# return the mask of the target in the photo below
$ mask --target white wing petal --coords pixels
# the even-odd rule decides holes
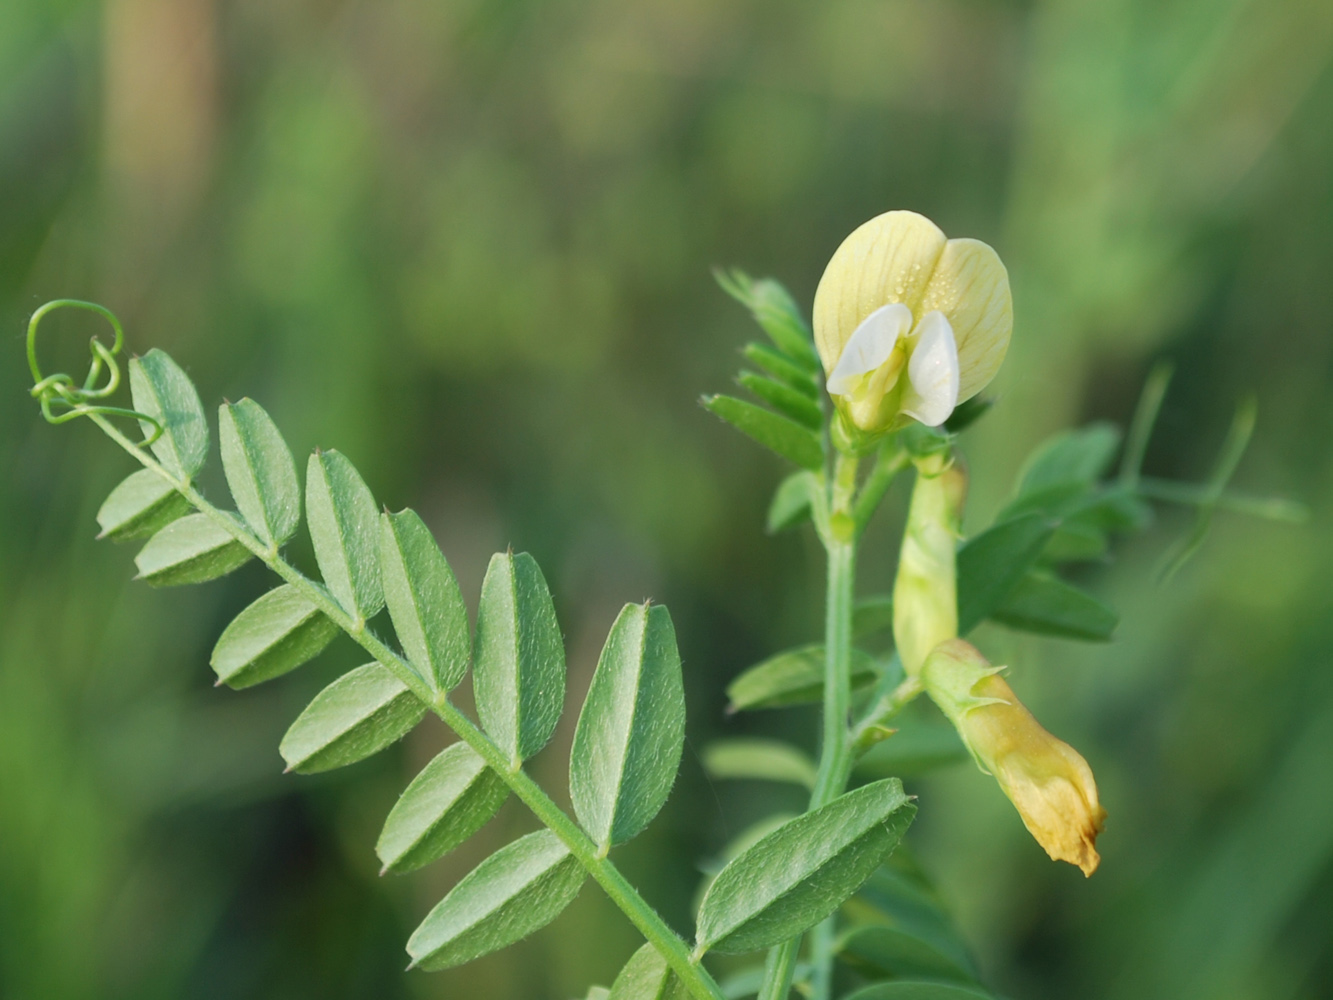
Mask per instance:
[[[929,426],[939,426],[949,417],[958,401],[960,378],[960,371],[957,347],[952,328],[943,314],[938,311],[933,311],[922,317],[918,341],[908,364],[908,385],[903,398],[902,410]]]
[[[846,344],[838,361],[827,380],[827,389],[830,394],[842,395],[848,391],[850,378],[876,370],[889,358],[899,338],[910,329],[912,321],[911,311],[899,302],[876,309],[858,326]]]

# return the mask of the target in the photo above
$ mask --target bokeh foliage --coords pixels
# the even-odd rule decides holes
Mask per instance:
[[[595,892],[518,951],[436,976],[402,976],[401,940],[435,899],[489,850],[533,825],[513,806],[471,847],[419,880],[378,880],[370,843],[402,780],[438,751],[444,732],[425,726],[398,753],[327,778],[279,778],[278,735],[331,672],[237,695],[211,691],[211,639],[263,586],[249,571],[197,591],[158,593],[128,581],[130,553],[92,542],[96,506],[128,469],[90,427],[54,433],[28,400],[18,331],[37,303],[65,294],[104,301],[126,321],[132,350],[162,345],[193,373],[206,398],[262,398],[299,453],[317,445],[347,452],[385,503],[419,508],[449,554],[473,613],[488,554],[508,543],[537,553],[550,578],[570,648],[570,700],[584,695],[604,633],[622,602],[650,596],[672,606],[685,665],[692,746],[724,732],[790,736],[813,746],[815,720],[801,708],[727,723],[722,688],[743,666],[818,634],[820,589],[814,547],[760,530],[777,468],[694,404],[724,382],[749,327],[708,274],[715,263],[776,275],[807,303],[828,254],[857,222],[900,206],[996,245],[1013,276],[1017,325],[996,408],[972,433],[973,519],[984,525],[1009,494],[1021,458],[1051,429],[1100,417],[1124,422],[1154,357],[1178,363],[1147,471],[1196,479],[1205,473],[1240,394],[1256,391],[1261,420],[1235,485],[1301,496],[1317,514],[1303,529],[1219,516],[1207,547],[1165,587],[1150,584],[1161,549],[1189,523],[1176,515],[1079,579],[1122,611],[1117,641],[1095,648],[989,630],[981,639],[1053,731],[1085,749],[1111,814],[1101,871],[1090,883],[1044,859],[996,789],[966,765],[910,788],[922,808],[910,842],[961,915],[989,982],[1014,997],[1300,999],[1328,996],[1333,976],[1333,655],[1330,409],[1333,380],[1333,8],[1317,0],[928,0],[371,3],[185,0],[13,1],[0,10],[0,318],[15,335],[0,374],[0,992],[7,997],[568,997],[589,980],[607,982],[639,942]],[[676,925],[687,924],[697,865],[775,801],[744,785],[713,795],[691,753],[663,819],[622,858],[631,877]],[[862,565],[867,589],[891,581],[891,510]],[[65,319],[66,356],[77,357],[89,327]],[[536,769],[566,758],[572,720]]]

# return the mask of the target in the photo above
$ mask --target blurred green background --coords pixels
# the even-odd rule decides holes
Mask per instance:
[[[265,586],[254,567],[206,587],[157,593],[131,581],[131,551],[94,541],[93,512],[131,463],[90,426],[48,427],[29,398],[20,336],[27,313],[53,296],[96,298],[120,313],[133,351],[164,346],[198,379],[206,404],[250,394],[271,410],[298,455],[319,444],[348,453],[385,504],[418,507],[437,534],[473,607],[488,554],[509,544],[536,554],[552,583],[570,650],[570,706],[585,690],[604,633],[622,602],[652,597],[672,608],[685,657],[690,716],[685,768],[665,813],[617,859],[671,922],[687,929],[698,864],[762,810],[795,803],[760,787],[709,785],[696,752],[719,733],[781,734],[814,749],[817,719],[804,709],[726,721],[721,688],[755,659],[819,635],[822,563],[808,536],[764,537],[761,514],[782,468],[696,406],[699,393],[726,389],[750,321],[712,285],[710,266],[735,264],[782,279],[807,304],[830,252],[856,224],[889,208],[910,208],[997,247],[1013,278],[1017,322],[995,409],[966,439],[974,482],[969,521],[984,525],[1008,494],[1022,457],[1051,430],[1099,417],[1124,422],[1155,357],[1179,363],[1147,471],[1186,478],[1205,474],[1240,395],[1258,393],[1260,426],[1236,486],[1303,498],[1315,514],[1304,528],[1220,516],[1203,553],[1167,586],[1152,583],[1160,552],[1189,525],[1186,511],[1162,510],[1155,527],[1079,577],[1123,614],[1117,640],[1098,648],[989,630],[979,640],[1048,727],[1085,752],[1111,814],[1095,878],[1047,861],[991,781],[967,764],[910,785],[922,808],[911,842],[957,912],[992,987],[1015,998],[1239,1000],[1333,997],[1333,448],[1333,6],[1325,0],[584,0],[378,0],[7,0],[0,8],[0,426],[0,994],[7,998],[568,998],[612,976],[638,942],[631,928],[591,885],[561,920],[519,947],[449,973],[403,975],[405,936],[456,878],[533,821],[512,803],[475,841],[417,877],[379,880],[372,848],[380,821],[405,781],[448,737],[427,724],[393,752],[331,776],[281,778],[277,740],[307,698],[357,656],[345,640],[298,676],[240,694],[213,690],[207,655],[222,625]],[[861,567],[866,590],[891,581],[897,488]],[[53,321],[49,364],[81,369],[88,317]],[[534,769],[560,795],[575,712]]]

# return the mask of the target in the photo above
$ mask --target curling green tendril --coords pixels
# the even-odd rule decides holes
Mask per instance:
[[[104,399],[114,394],[120,385],[121,373],[116,357],[122,349],[124,338],[122,325],[110,309],[95,303],[72,299],[58,299],[46,303],[34,312],[29,322],[27,336],[27,357],[34,382],[30,395],[40,401],[43,416],[50,424],[60,424],[81,416],[97,414],[135,419],[152,427],[152,434],[142,442],[143,446],[152,445],[163,434],[164,428],[160,421],[148,415],[131,409],[98,404],[92,401]],[[90,340],[91,361],[88,374],[82,386],[78,385],[71,375],[60,373],[43,376],[37,357],[36,340],[41,320],[51,312],[66,307],[86,310],[99,314],[108,321],[114,333],[113,345],[109,348],[95,335]],[[105,369],[107,381],[99,388],[97,384]],[[53,407],[63,408],[59,413]]]

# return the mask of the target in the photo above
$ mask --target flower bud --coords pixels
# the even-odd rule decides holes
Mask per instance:
[[[917,461],[917,474],[904,533],[894,590],[893,621],[895,647],[907,674],[916,677],[930,652],[943,641],[957,637],[956,552],[959,519],[967,478],[960,466],[951,463],[945,454],[937,454]]]
[[[920,675],[926,691],[952,721],[981,769],[994,776],[1018,811],[1027,829],[1052,859],[1075,864],[1089,877],[1101,861],[1094,844],[1107,816],[1099,804],[1095,782],[1088,764],[1073,748],[1048,733],[1016,697],[1010,687],[976,649],[963,640],[954,639],[940,645],[929,656]]]
[[[993,378],[1006,353],[1012,329],[1012,305],[1006,270],[992,248],[974,239],[948,239],[932,222],[913,212],[895,211],[878,216],[859,227],[835,251],[818,286],[814,302],[814,336],[827,377],[827,388],[842,416],[859,431],[874,434],[903,427],[913,418],[931,426],[942,425],[957,404],[976,394]]]

